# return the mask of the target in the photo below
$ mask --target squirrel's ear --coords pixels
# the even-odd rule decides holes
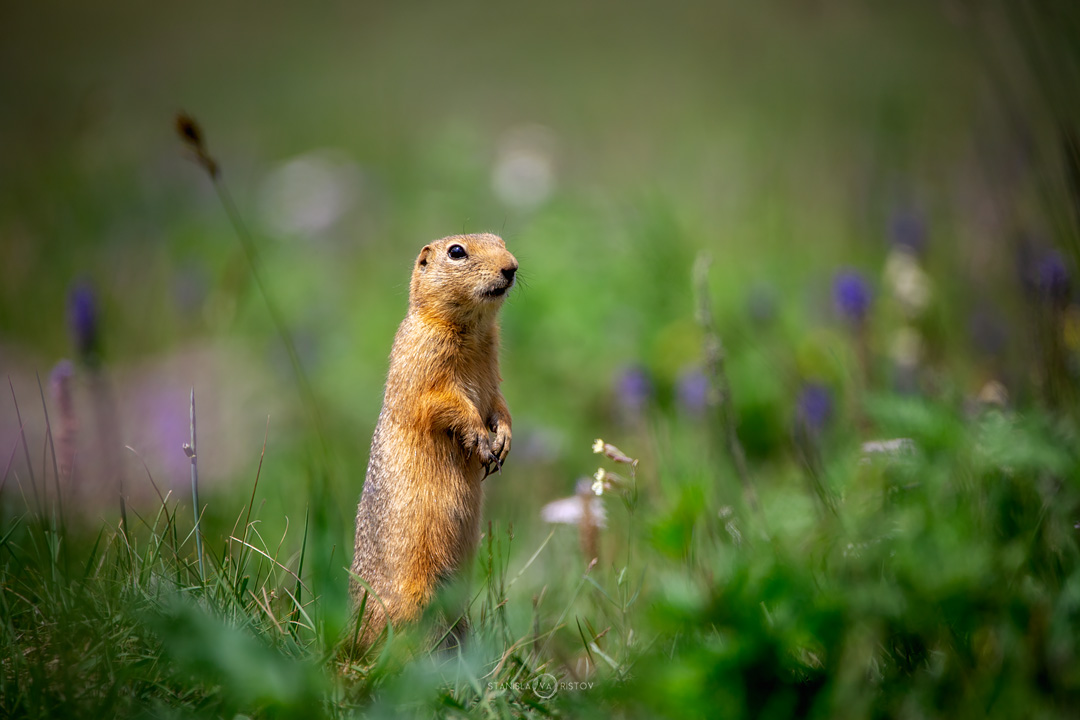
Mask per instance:
[[[417,260],[417,267],[426,267],[428,263],[428,258],[430,254],[431,250],[431,245],[426,245],[421,250]]]

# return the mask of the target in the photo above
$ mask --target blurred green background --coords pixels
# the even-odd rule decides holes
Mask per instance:
[[[105,445],[130,446],[119,459],[131,508],[152,514],[157,498],[145,475],[187,501],[188,390],[194,386],[199,407],[199,452],[207,543],[220,550],[249,498],[266,436],[256,507],[261,535],[297,560],[306,513],[314,513],[327,594],[343,609],[354,517],[394,331],[406,311],[409,264],[425,241],[460,232],[499,232],[521,264],[521,281],[502,310],[504,391],[514,416],[514,448],[503,474],[486,480],[487,518],[515,535],[507,560],[513,577],[549,534],[539,511],[597,468],[591,441],[602,436],[642,460],[638,473],[654,567],[702,542],[695,518],[741,502],[736,475],[712,429],[692,267],[707,254],[710,303],[724,347],[739,436],[775,532],[792,539],[807,531],[816,510],[802,483],[807,425],[816,451],[848,462],[861,443],[907,432],[932,454],[963,434],[956,424],[980,406],[1054,409],[1071,403],[1080,320],[1069,280],[1076,257],[1078,14],[1069,4],[782,2],[633,2],[619,3],[189,3],[6,4],[0,16],[0,373],[11,378],[34,454],[45,439],[37,386],[63,357],[76,361],[79,473],[66,511],[90,538],[103,520],[116,524]],[[319,439],[282,342],[213,184],[175,132],[180,111],[195,117],[257,249],[260,275],[296,346],[325,430]],[[527,628],[536,594],[570,598],[581,560],[574,529],[560,527],[508,597],[511,621]],[[79,357],[76,299],[85,290],[96,306],[96,355]],[[601,542],[601,568],[614,565],[635,535],[616,516]],[[115,406],[114,438],[93,417],[95,372],[107,378]],[[0,450],[17,447],[20,425],[6,392],[0,400]],[[847,272],[869,308],[853,308],[838,274]],[[826,468],[824,483],[843,496],[841,471]],[[14,518],[20,497],[10,482],[4,512]],[[642,583],[658,591],[670,581],[650,576]]]
[[[927,234],[929,262],[942,270],[936,298],[963,334],[948,341],[963,349],[966,319],[978,297],[1015,289],[1009,236],[1030,219],[992,210],[1005,162],[1035,163],[1038,149],[1022,146],[981,55],[994,52],[980,13],[960,7],[866,8],[844,3],[793,3],[764,9],[712,3],[599,5],[333,4],[312,8],[259,4],[165,9],[112,3],[90,9],[43,5],[5,10],[0,218],[3,235],[0,323],[7,358],[29,353],[27,369],[47,373],[53,362],[73,354],[65,307],[72,286],[89,283],[99,298],[104,361],[111,369],[157,362],[190,345],[239,345],[262,384],[242,409],[248,459],[253,462],[269,412],[271,458],[305,442],[289,367],[221,205],[174,132],[173,114],[183,109],[199,121],[243,217],[256,237],[267,286],[282,308],[334,433],[342,499],[356,495],[394,329],[404,313],[410,261],[424,241],[461,231],[499,231],[522,262],[523,283],[503,312],[505,391],[515,415],[519,473],[530,468],[523,451],[535,450],[548,472],[527,482],[511,482],[530,502],[568,488],[593,435],[617,432],[619,371],[644,366],[655,378],[658,403],[669,406],[677,377],[701,362],[689,277],[692,260],[703,249],[713,256],[712,284],[742,383],[773,383],[781,394],[797,382],[742,351],[766,346],[771,327],[756,327],[750,306],[756,301],[796,343],[832,323],[829,283],[838,266],[857,266],[876,284],[896,215],[916,212]],[[287,465],[271,462],[266,488],[289,485]],[[215,376],[220,385],[236,384],[249,370],[235,366]],[[1010,172],[1020,207],[1034,190]],[[179,432],[186,430],[186,404],[175,408]],[[1042,218],[1031,210],[1033,230],[1046,232]],[[826,336],[821,353],[840,352]]]

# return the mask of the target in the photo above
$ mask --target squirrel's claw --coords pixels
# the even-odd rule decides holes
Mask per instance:
[[[483,479],[496,472],[500,474],[503,465],[510,451],[511,433],[509,422],[496,416],[489,419],[487,427],[481,432],[467,434],[464,445],[466,450],[476,449],[484,472]]]
[[[508,424],[504,422],[499,422],[495,429],[495,439],[493,445],[493,453],[501,472],[501,466],[509,454],[511,442],[511,432]]]
[[[491,462],[484,465],[483,466],[485,472],[481,480],[484,480],[496,471],[501,475],[502,461],[496,456]],[[496,470],[491,469],[493,465],[496,469]]]

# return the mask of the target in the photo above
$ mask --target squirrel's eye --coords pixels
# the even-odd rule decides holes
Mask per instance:
[[[463,259],[467,257],[467,253],[463,246],[455,244],[448,247],[448,256],[452,259]]]

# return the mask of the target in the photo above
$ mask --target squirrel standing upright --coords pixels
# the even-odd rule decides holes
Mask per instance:
[[[395,336],[382,408],[373,437],[368,467],[357,514],[353,573],[367,584],[374,595],[354,579],[350,586],[355,601],[365,607],[360,644],[369,645],[378,638],[388,621],[396,624],[416,618],[431,599],[440,582],[450,578],[473,555],[480,533],[483,478],[503,465],[511,446],[511,416],[499,386],[497,313],[515,280],[518,263],[499,236],[488,234],[451,236],[428,244],[418,254],[411,277],[408,311]]]

